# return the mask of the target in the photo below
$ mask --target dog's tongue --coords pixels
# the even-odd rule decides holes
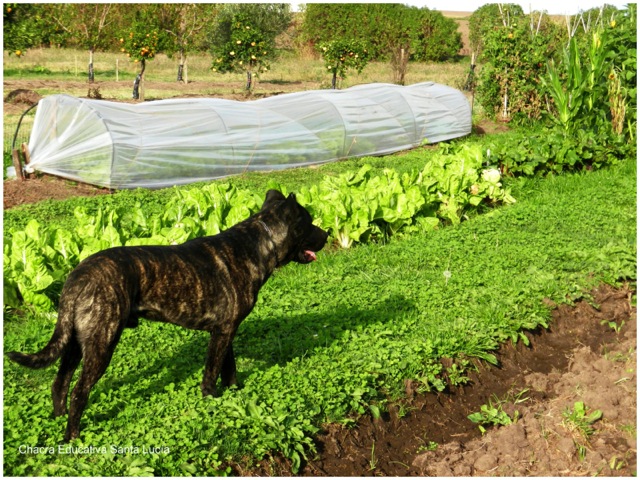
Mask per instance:
[[[317,259],[316,254],[316,253],[310,250],[305,250],[303,253],[304,259],[309,262],[315,261]]]

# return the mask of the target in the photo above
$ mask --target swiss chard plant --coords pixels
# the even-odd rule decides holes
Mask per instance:
[[[33,219],[24,230],[10,229],[4,250],[5,306],[16,307],[25,304],[41,310],[51,310],[55,305],[64,279],[77,263],[98,251],[117,246],[178,244],[200,236],[215,235],[243,220],[259,210],[263,198],[254,192],[240,189],[227,183],[213,183],[205,186],[177,189],[160,216],[147,216],[140,204],[130,207],[101,208],[91,214],[84,207],[77,207],[74,212],[76,222],[74,230],[43,226]],[[486,168],[486,159],[481,147],[476,145],[442,149],[421,171],[400,173],[392,169],[384,169],[382,174],[374,174],[371,165],[365,165],[358,170],[335,177],[327,176],[317,185],[301,188],[297,196],[299,202],[309,209],[317,224],[328,231],[336,244],[343,248],[373,240],[386,240],[397,233],[434,230],[442,221],[455,224],[483,203],[511,203],[516,200],[502,187],[500,172],[494,168]]]

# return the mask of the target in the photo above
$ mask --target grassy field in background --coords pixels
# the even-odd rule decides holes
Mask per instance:
[[[49,80],[86,82],[88,54],[80,49],[30,49],[22,58],[4,53],[4,80]],[[321,59],[307,56],[284,55],[273,63],[270,70],[260,76],[254,93],[261,94],[261,84],[277,85],[287,90],[297,85],[310,83],[314,88],[329,88],[331,79]],[[122,92],[112,98],[130,99],[130,86],[139,68],[123,54],[97,52],[94,57],[95,82],[116,82],[116,67],[118,71],[118,80],[123,82]],[[231,90],[244,87],[244,73],[219,74],[211,71],[211,57],[205,54],[192,54],[187,59],[189,81],[205,88],[203,94],[220,92],[205,89],[226,87]],[[428,64],[411,62],[406,79],[407,85],[424,81],[433,81],[457,87],[463,83],[468,69],[468,62],[444,64]],[[160,53],[154,60],[147,62],[145,77],[147,82],[176,83],[176,92],[182,91],[176,81],[178,60]],[[345,88],[356,84],[380,82],[392,83],[392,73],[389,63],[372,62],[359,74],[350,71],[340,87]],[[60,93],[43,90],[41,94]],[[172,95],[171,88],[167,87],[167,95]],[[86,89],[77,92],[86,96]]]

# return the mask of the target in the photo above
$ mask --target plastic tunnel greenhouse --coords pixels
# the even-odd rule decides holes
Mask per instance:
[[[37,171],[113,189],[158,188],[207,180],[252,171],[263,171],[324,163],[351,157],[388,154],[427,143],[433,143],[466,135],[471,132],[471,111],[469,103],[461,92],[453,88],[431,82],[406,86],[373,83],[342,90],[319,90],[285,94],[247,102],[208,98],[171,99],[134,104],[77,98],[66,95],[53,95],[42,99],[38,105],[29,143],[30,161],[25,170],[29,172]]]

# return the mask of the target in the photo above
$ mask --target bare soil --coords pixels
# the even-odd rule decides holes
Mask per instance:
[[[604,476],[635,476],[637,471],[636,428],[636,308],[631,306],[631,291],[625,288],[619,290],[603,285],[593,291],[593,301],[579,301],[575,306],[561,305],[553,311],[553,321],[548,330],[542,329],[527,333],[531,346],[506,344],[498,352],[499,368],[478,361],[467,385],[441,394],[415,395],[415,386],[407,382],[407,402],[390,405],[387,413],[377,420],[367,416],[360,418],[354,428],[328,424],[316,440],[318,454],[303,467],[301,474],[305,476]],[[510,425],[495,427],[487,426],[484,434],[466,417],[490,401],[516,420]],[[568,413],[575,410],[575,402],[583,402],[589,413],[600,409],[603,418],[589,425],[593,432],[581,431],[578,424],[567,418]],[[260,470],[247,471],[237,465],[236,473],[247,475],[290,475],[289,463],[277,457],[264,462]]]
[[[92,196],[110,193],[110,190],[88,185],[50,176],[41,176],[41,177],[29,179],[22,181],[14,179],[5,181],[3,186],[4,190],[3,195],[4,209],[7,209],[23,205],[36,203],[45,200],[62,200],[74,196]]]

